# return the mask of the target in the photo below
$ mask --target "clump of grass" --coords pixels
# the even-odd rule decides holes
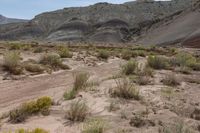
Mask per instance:
[[[89,77],[89,74],[84,72],[79,72],[81,73],[76,73],[75,78],[75,79],[74,83],[73,88],[71,91],[66,91],[63,96],[65,100],[69,100],[74,99],[76,95],[79,91],[83,89],[87,86]]]
[[[68,48],[64,46],[60,46],[58,49],[58,54],[59,54],[61,58],[72,58],[73,54],[71,53],[70,52]]]
[[[110,56],[109,51],[105,50],[100,50],[98,53],[98,58],[105,59],[107,60],[109,57]]]
[[[122,73],[126,75],[129,75],[134,74],[136,67],[137,69],[137,64],[135,60],[131,60],[120,68],[122,68]]]
[[[9,118],[10,122],[15,123],[19,123],[24,121],[30,116],[37,113],[41,112],[43,115],[43,111],[45,111],[49,110],[49,109],[51,105],[52,101],[50,97],[42,97],[40,98],[35,101],[31,101],[23,104],[16,109],[12,110],[9,114]]]
[[[87,116],[89,112],[89,109],[85,102],[85,101],[78,100],[73,102],[72,102],[69,109],[66,113],[66,118],[74,122],[76,121],[80,122],[84,121]]]
[[[139,90],[131,83],[130,82],[127,78],[122,78],[124,79],[120,79],[116,80],[117,87],[115,88],[113,89],[115,90],[111,90],[111,95],[115,97],[120,97],[126,99],[132,99],[132,98],[136,100],[140,100],[141,97],[140,96]]]
[[[22,73],[23,72],[23,68],[20,64],[20,58],[21,60],[20,55],[18,52],[9,52],[4,55],[4,60],[3,67],[8,71],[13,74],[17,75]]]
[[[136,56],[146,57],[147,54],[146,51],[142,50],[137,50],[132,52],[132,57],[138,57]]]
[[[83,126],[83,128],[82,133],[103,133],[106,129],[106,123],[101,119],[90,119],[92,120],[88,120]]]
[[[69,69],[69,67],[67,65],[63,64],[61,59],[59,55],[55,54],[47,54],[41,57],[43,58],[40,59],[40,63],[44,65],[46,65],[50,67],[54,70],[61,68],[64,69]]]
[[[175,86],[180,85],[180,82],[175,75],[171,74],[167,74],[169,75],[166,75],[164,79],[162,80],[163,84],[170,86]]]
[[[129,50],[123,50],[121,55],[122,57],[122,59],[129,60],[132,56],[132,52]]]
[[[159,56],[149,56],[147,62],[148,60],[148,64],[151,68],[158,69],[168,69],[169,67],[169,60],[163,57]]]
[[[73,89],[76,91],[78,91],[85,88],[87,84],[89,78],[89,74],[84,72],[79,72],[81,73],[77,73],[75,77],[75,80]]]
[[[151,82],[150,77],[146,76],[138,75],[136,79],[136,83],[140,85],[146,85],[150,83]]]
[[[73,90],[67,91],[65,92],[63,96],[64,98],[64,100],[70,100],[75,98],[77,93],[74,89]]]

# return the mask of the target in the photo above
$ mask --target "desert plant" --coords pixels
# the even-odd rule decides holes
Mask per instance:
[[[83,128],[82,133],[103,133],[106,129],[106,123],[101,119],[90,119],[92,120],[88,120],[83,126]]]
[[[150,78],[151,77],[147,76],[138,75],[136,79],[136,83],[140,85],[146,85],[150,83],[151,81],[150,82]]]
[[[25,63],[24,66],[25,69],[30,72],[35,73],[43,73],[45,69],[44,70],[44,66],[43,68],[40,64],[32,63],[28,62],[30,63]]]
[[[37,53],[41,53],[45,50],[41,47],[39,47],[35,48],[36,49],[32,52]]]
[[[136,100],[139,100],[141,98],[139,92],[139,90],[131,83],[130,82],[127,78],[122,78],[124,79],[117,79],[116,82],[117,87],[115,88],[113,89],[115,90],[111,90],[111,95],[115,97],[117,97],[115,96],[123,98],[128,99],[132,99],[132,98]]]
[[[108,51],[106,50],[100,50],[98,53],[98,57],[102,59],[108,59],[110,55]]]
[[[66,118],[70,120],[75,122],[76,121],[84,121],[86,117],[88,114],[89,109],[85,102],[85,101],[78,100],[73,102],[72,102],[69,109],[66,113]]]
[[[69,52],[69,49],[67,47],[63,46],[62,46],[58,48],[58,54],[59,54],[61,58],[72,58],[73,54]]]
[[[84,72],[79,72],[81,73],[77,73],[75,76],[75,80],[73,89],[76,91],[78,91],[85,88],[87,84],[89,78],[89,74]]]
[[[21,65],[20,64],[20,58],[21,60],[20,55],[18,52],[9,52],[5,54],[4,57],[4,61],[3,65],[5,69],[9,71],[10,73],[15,74],[17,75],[22,73],[23,69]]]
[[[18,43],[13,43],[11,44],[10,45],[10,50],[20,50],[22,48],[22,44]]]
[[[122,72],[123,74],[128,75],[134,74],[135,70],[137,66],[137,64],[135,60],[130,60],[129,62],[124,65],[121,66]]]
[[[64,98],[64,100],[70,100],[75,98],[77,93],[73,88],[71,91],[66,91],[63,96]]]
[[[166,75],[164,79],[162,80],[163,84],[170,86],[175,86],[180,85],[180,81],[177,79],[176,75],[171,74],[167,74],[169,75]]]
[[[32,101],[24,103],[17,108],[13,110],[11,110],[9,114],[9,118],[10,122],[15,123],[19,123],[25,121],[29,116],[40,112],[43,113],[44,110],[49,110],[49,109],[51,105],[52,101],[50,97],[42,97],[36,100],[37,101]]]
[[[169,63],[168,59],[160,56],[149,56],[147,62],[148,60],[148,65],[151,67],[155,69],[167,69],[169,67]]]
[[[123,50],[121,55],[123,59],[128,60],[132,57],[132,53],[131,50]]]
[[[33,130],[28,130],[21,128],[23,129],[19,129],[14,132],[17,133],[49,133],[49,132],[43,129],[39,128],[37,128]],[[9,132],[7,133],[11,133],[13,132]],[[4,133],[5,133],[5,132],[4,131]]]

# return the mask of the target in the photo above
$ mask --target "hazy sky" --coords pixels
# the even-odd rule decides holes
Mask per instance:
[[[64,8],[65,7],[73,7],[90,5],[99,2],[103,2],[103,0],[0,0],[0,14],[1,14],[7,17],[18,18],[30,19],[34,17],[36,15],[43,12],[47,11],[51,11]],[[130,1],[134,1],[132,0],[104,0],[104,2],[115,3],[122,3]]]

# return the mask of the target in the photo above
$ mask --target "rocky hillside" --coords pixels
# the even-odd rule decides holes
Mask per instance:
[[[0,24],[4,24],[13,23],[23,22],[27,22],[27,20],[20,19],[8,18],[2,15],[0,15]]]
[[[192,0],[173,0],[171,1],[164,1],[142,2],[137,2],[135,1],[122,4],[116,4],[100,3],[87,7],[67,8],[60,10],[45,13],[38,15],[32,20],[26,23],[11,24],[0,27],[0,39],[38,39],[54,41],[76,40],[93,41],[116,42],[125,42],[134,41],[140,40],[137,42],[145,43],[149,41],[143,37],[153,26],[156,30],[158,26],[154,26],[161,22],[166,21],[173,20],[187,9],[191,7],[193,3]],[[148,41],[144,41],[138,37],[142,37]],[[154,43],[160,43],[162,42],[156,41]],[[198,19],[198,16],[195,17]]]

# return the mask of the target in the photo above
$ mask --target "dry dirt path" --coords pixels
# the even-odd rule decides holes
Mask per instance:
[[[35,77],[27,78],[22,80],[18,80],[12,81],[12,80],[1,83],[0,84],[0,113],[7,111],[13,108],[21,103],[31,99],[37,98],[41,96],[51,96],[55,99],[63,98],[62,97],[63,93],[67,88],[71,88],[73,83],[73,73],[76,71],[84,71],[88,72],[93,76],[99,79],[103,79],[103,78],[111,76],[114,74],[116,74],[119,69],[120,63],[121,65],[121,60],[117,59],[113,59],[108,62],[109,63],[104,63],[95,67],[79,67],[73,70],[69,71],[65,71],[59,72],[49,75],[43,75]]]

